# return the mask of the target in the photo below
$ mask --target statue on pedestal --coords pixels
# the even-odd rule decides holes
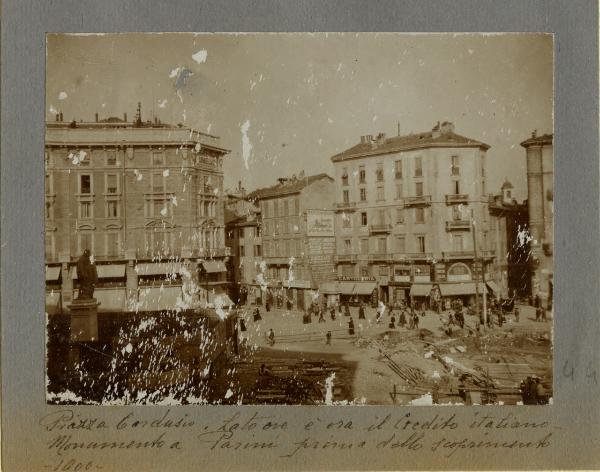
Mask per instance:
[[[77,262],[76,270],[80,288],[79,289],[78,300],[84,300],[93,299],[94,288],[98,281],[98,278],[96,266],[91,261],[90,257],[91,253],[88,249],[85,249],[82,255]]]

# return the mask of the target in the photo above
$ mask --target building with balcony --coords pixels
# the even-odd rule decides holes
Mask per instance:
[[[229,203],[226,207],[225,212],[226,243],[231,255],[228,261],[228,279],[231,283],[230,292],[236,302],[243,305],[247,303],[254,304],[261,304],[262,298],[260,279],[263,263],[260,210],[246,199],[233,203],[235,199],[228,194]]]
[[[221,146],[218,137],[202,133],[180,125],[174,126],[155,121],[142,121],[140,104],[134,121],[112,117],[91,122],[64,122],[60,112],[55,121],[46,123],[45,149],[45,235],[46,275],[49,313],[64,310],[77,294],[78,285],[74,265],[85,249],[89,249],[96,263],[99,280],[94,296],[100,301],[100,310],[120,311],[169,309],[185,299],[188,304],[210,304],[215,294],[223,291],[226,284],[225,262],[228,252],[225,245],[222,189],[223,185],[222,161],[229,151]]]
[[[490,227],[490,244],[494,252],[494,257],[490,267],[490,277],[489,282],[495,284],[498,292],[503,297],[511,297],[528,298],[531,294],[530,244],[526,237],[528,225],[528,217],[527,202],[519,203],[513,197],[513,185],[506,180],[501,187],[501,193],[489,197]]]
[[[554,264],[553,255],[553,185],[553,134],[545,134],[539,137],[535,130],[530,138],[519,144],[526,149],[528,197],[529,227],[531,242],[532,264],[532,274],[531,287],[533,296],[539,298],[545,307],[552,309]]]
[[[359,143],[331,158],[335,168],[336,218],[336,267],[340,281],[352,279],[371,287],[374,279],[377,284],[378,298],[387,302],[396,302],[402,299],[418,298],[425,302],[437,285],[442,296],[469,298],[480,288],[473,281],[479,277],[479,264],[484,260],[487,271],[494,255],[489,236],[490,219],[486,183],[486,151],[490,148],[487,144],[456,134],[452,122],[438,123],[431,131],[401,136],[387,137],[382,133],[375,137],[370,135],[362,136]],[[477,234],[477,262],[472,228]]]
[[[249,199],[257,204],[260,209],[262,226],[263,271],[261,275],[266,293],[262,302],[281,308],[289,306],[302,310],[308,307],[322,284],[335,279],[335,232],[334,223],[335,189],[333,179],[325,173],[309,176],[302,175],[279,179],[276,185],[256,190],[248,195]]]

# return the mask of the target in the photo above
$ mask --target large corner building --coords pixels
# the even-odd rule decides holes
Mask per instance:
[[[460,297],[470,302],[477,290],[481,294],[488,289],[497,290],[493,281],[486,287],[480,282],[482,267],[490,267],[495,252],[489,234],[490,221],[486,180],[486,152],[489,148],[488,144],[456,134],[452,122],[438,123],[431,131],[387,138],[384,134],[362,136],[359,143],[331,158],[335,168],[337,273],[342,302],[377,301],[395,302],[406,300],[428,303],[433,299]]]
[[[201,288],[190,295],[198,301],[210,303],[211,295],[223,289],[226,283],[225,259],[228,255],[225,244],[222,194],[223,186],[222,160],[229,151],[222,147],[218,137],[202,133],[180,125],[172,126],[155,121],[142,121],[139,105],[134,122],[114,117],[90,122],[63,122],[62,113],[56,116],[56,121],[46,123],[45,162],[45,229],[47,308],[49,313],[63,311],[76,295],[78,286],[74,265],[85,249],[90,250],[96,263],[99,280],[94,296],[101,302],[100,310],[118,311],[139,310],[159,310],[173,307],[182,294],[182,274],[186,274]]]

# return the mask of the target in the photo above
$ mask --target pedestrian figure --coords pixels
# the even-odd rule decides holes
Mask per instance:
[[[515,321],[516,322],[518,323],[519,321],[520,311],[518,307],[515,307],[514,311]]]
[[[540,308],[541,321],[546,322],[547,320],[547,313],[545,308],[541,307]]]
[[[355,333],[354,327],[354,323],[352,318],[349,319],[348,325],[349,335],[354,335]]]
[[[537,403],[540,404],[545,404],[546,402],[546,391],[541,382],[540,379],[536,379],[536,391]]]
[[[323,316],[323,312],[320,308],[318,313],[319,315],[319,317],[318,322],[321,323],[321,322],[325,322],[325,320]]]
[[[243,332],[247,330],[244,318],[240,318],[240,330]]]
[[[400,325],[403,329],[406,324],[406,320],[405,311],[403,310],[400,315],[399,322]]]
[[[336,303],[338,310],[338,311],[341,316],[342,312],[342,307],[341,303],[338,302],[340,301],[336,302]]]
[[[366,319],[365,316],[365,311],[363,306],[362,303],[359,307],[359,319]]]
[[[332,336],[331,331],[328,331],[326,334],[326,344],[329,345],[331,344],[331,338]]]
[[[396,320],[394,315],[392,314],[389,324],[389,328],[394,329],[395,329],[395,322]]]
[[[418,329],[419,325],[419,318],[417,314],[415,312],[414,317],[414,325],[415,329]]]
[[[536,308],[535,321],[538,322],[540,321],[540,315],[541,317],[540,308],[538,307]]]
[[[335,307],[333,306],[331,306],[330,311],[331,320],[335,320],[336,319],[335,312]]]
[[[267,300],[265,306],[267,312],[270,312],[270,304],[269,300]]]
[[[350,311],[348,303],[346,303],[345,306],[345,316],[350,316]]]
[[[272,347],[275,343],[275,337],[274,333],[272,329],[271,328],[268,335],[269,343]]]
[[[256,323],[256,321],[260,321],[262,319],[261,317],[259,308],[256,308],[254,312],[254,316],[253,319]]]
[[[454,322],[454,318],[451,312],[449,315],[448,322],[449,327],[450,325],[454,325],[455,324]]]

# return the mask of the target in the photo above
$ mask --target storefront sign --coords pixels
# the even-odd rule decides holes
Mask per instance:
[[[446,279],[446,273],[445,264],[435,264],[435,276],[436,280],[441,281],[445,281]]]
[[[307,212],[307,236],[334,237],[334,215],[332,211],[323,211],[311,210]]]
[[[340,281],[369,281],[373,282],[377,281],[375,277],[367,276],[360,277],[344,276],[339,276],[338,279]]]

